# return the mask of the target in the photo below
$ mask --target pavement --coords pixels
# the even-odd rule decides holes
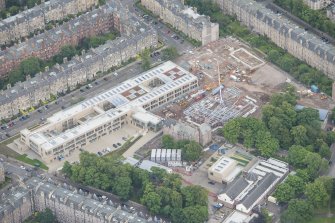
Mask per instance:
[[[6,158],[5,156],[0,155],[0,161],[3,165],[7,176],[11,177],[14,182],[20,182],[30,177],[34,171],[32,167],[28,165],[22,164],[19,162],[10,158]]]
[[[39,109],[41,112],[36,111],[29,113],[29,118],[25,120],[21,121],[18,119],[14,120],[15,125],[4,130],[0,130],[0,141],[6,140],[9,137],[17,134],[24,129],[33,127],[43,123],[48,117],[57,112],[72,105],[77,101],[95,96],[97,94],[117,85],[126,80],[136,76],[142,72],[142,70],[140,62],[134,62],[132,63],[98,79],[90,84],[94,87],[88,89],[84,86],[64,96],[60,97],[55,101],[49,104],[47,108],[44,106]],[[136,13],[139,17],[140,20],[150,26],[154,26],[158,32],[159,38],[166,46],[175,46],[179,53],[182,54],[194,48],[193,45],[186,41],[182,42],[182,37],[178,41],[172,37],[175,33],[165,25],[155,18],[143,19],[143,12],[134,7],[134,0],[125,0],[124,3],[128,5],[131,12]],[[158,64],[161,60],[160,55],[155,57],[151,58],[153,64]],[[107,81],[103,80],[107,77]],[[114,76],[115,73],[119,74]],[[80,91],[81,88],[84,91]]]
[[[135,143],[124,153],[123,152],[123,157],[127,158],[128,157],[133,157],[136,151],[142,147],[147,143],[157,136],[157,135],[161,134],[162,131],[155,132],[149,131],[148,132],[142,133],[142,137]]]

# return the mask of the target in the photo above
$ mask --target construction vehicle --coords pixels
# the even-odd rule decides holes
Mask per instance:
[[[322,93],[320,95],[320,99],[323,100],[327,99],[328,97],[326,94]]]

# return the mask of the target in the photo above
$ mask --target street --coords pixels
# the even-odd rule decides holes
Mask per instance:
[[[139,74],[143,71],[139,62],[135,62],[118,70],[100,78],[91,83],[91,88],[84,86],[64,96],[60,97],[55,101],[34,111],[29,114],[29,118],[22,120],[17,119],[13,121],[14,125],[5,129],[0,129],[0,141],[6,140],[7,138],[15,135],[25,128],[31,128],[45,122],[45,120],[53,114],[80,101],[91,97],[97,94],[117,85],[122,82]],[[148,25],[155,27],[159,36],[159,38],[167,47],[172,46],[176,48],[179,54],[182,54],[187,51],[192,50],[194,46],[180,37],[176,38],[177,34],[176,34],[164,24],[156,19],[149,16],[144,19],[143,14],[140,10],[134,7],[134,0],[126,0],[125,2],[129,7],[130,11],[138,15],[139,19]],[[161,60],[160,56],[151,57],[153,63],[159,63]],[[113,75],[117,72],[117,76]]]

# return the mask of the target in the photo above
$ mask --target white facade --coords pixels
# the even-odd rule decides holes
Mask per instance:
[[[208,178],[216,182],[222,183],[226,183],[231,181],[231,179],[229,179],[230,174],[233,172],[237,165],[238,164],[237,161],[225,156],[221,156],[208,170]]]
[[[99,139],[101,137],[114,132],[121,128],[126,124],[132,124],[150,130],[157,130],[160,124],[160,117],[154,115],[148,112],[164,104],[172,101],[178,97],[198,87],[198,78],[187,71],[173,63],[169,61],[140,75],[132,79],[126,81],[90,99],[86,100],[67,109],[59,112],[47,119],[47,124],[32,131],[25,129],[21,131],[21,136],[20,140],[22,144],[36,152],[47,163],[54,161],[60,155],[67,155],[80,148]]]
[[[251,214],[253,209],[256,205],[273,191],[278,183],[287,175],[289,171],[287,163],[271,158],[265,160],[259,160],[249,171],[246,176],[238,178],[234,183],[228,185],[226,191],[218,196],[218,200],[228,207],[233,208],[237,210],[247,214]]]

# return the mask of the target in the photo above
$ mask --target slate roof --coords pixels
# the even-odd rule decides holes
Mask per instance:
[[[269,173],[261,179],[257,184],[252,191],[248,193],[244,199],[242,201],[243,206],[247,208],[248,209],[254,204],[259,197],[261,197],[265,190],[266,190],[276,181],[277,177],[272,173]]]
[[[39,178],[33,177],[26,182],[28,188],[34,190],[37,195],[42,190],[50,200],[56,199],[61,201],[66,204],[70,207],[71,202],[73,204],[73,208],[75,208],[81,211],[86,210],[89,214],[106,219],[110,217],[121,221],[122,220],[129,222],[133,222],[144,223],[148,222],[146,219],[136,216],[136,214],[132,214],[123,210],[121,210],[110,205],[110,202],[105,202],[103,203],[97,199],[90,198],[76,192],[73,192],[67,189],[60,186],[57,186],[51,183],[43,181]],[[1,213],[1,205],[0,207],[0,215]],[[29,191],[25,189],[24,191]]]
[[[241,177],[239,179],[234,182],[234,183],[229,186],[225,193],[227,196],[233,200],[245,189],[247,188],[249,184],[245,178]]]
[[[263,23],[274,28],[287,37],[290,33],[290,38],[294,41],[302,45],[317,54],[322,58],[326,60],[331,63],[335,63],[335,47],[331,44],[322,41],[318,36],[307,31],[300,27],[295,23],[284,16],[278,14],[267,8],[262,4],[255,1],[249,0],[233,0],[232,4],[244,9],[249,13],[254,16]]]

